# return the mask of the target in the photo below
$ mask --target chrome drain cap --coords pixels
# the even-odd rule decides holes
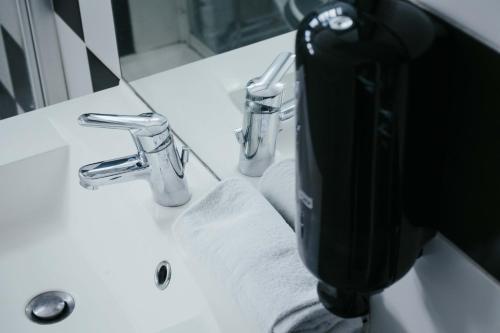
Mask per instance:
[[[39,324],[51,324],[62,320],[69,316],[75,307],[75,303],[73,297],[68,293],[60,291],[49,291],[40,294],[32,298],[25,308],[25,312],[28,318],[32,321]]]

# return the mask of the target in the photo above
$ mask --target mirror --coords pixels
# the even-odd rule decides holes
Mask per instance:
[[[193,62],[201,59],[260,41],[290,31],[290,27],[283,18],[286,0],[256,0],[252,1],[238,0],[112,0],[113,12],[122,76],[126,81],[131,81]]]
[[[292,52],[295,38],[293,30],[303,15],[304,6],[318,5],[332,0],[111,0],[114,27],[122,81],[126,82],[146,105],[167,117],[175,132],[185,144],[191,147],[196,155],[209,166],[217,177],[223,178],[236,172],[240,147],[232,131],[242,124],[246,93],[245,86],[250,79],[262,74],[280,52]],[[280,143],[277,152],[282,159],[294,157],[294,118],[280,125]],[[283,104],[290,102],[293,109],[295,73],[290,65],[288,73],[283,76]],[[219,163],[232,156],[232,163]]]

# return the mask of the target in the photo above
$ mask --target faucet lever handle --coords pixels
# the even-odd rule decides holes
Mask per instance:
[[[155,112],[148,113],[144,113],[139,115],[121,115],[109,114],[89,113],[80,115],[78,119],[79,124],[83,126],[114,129],[124,129],[132,131],[132,134],[136,136],[151,136],[159,134],[169,129],[169,124],[167,118],[160,114]]]
[[[262,75],[252,80],[252,91],[266,90],[273,86],[283,79],[288,70],[293,64],[295,60],[295,54],[288,52],[281,52],[274,60],[272,63]]]

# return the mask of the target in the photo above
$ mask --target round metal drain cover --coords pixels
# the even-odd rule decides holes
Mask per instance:
[[[168,261],[162,261],[157,265],[155,273],[155,281],[156,285],[160,290],[164,290],[168,285],[170,282],[172,272],[171,271],[171,266]]]
[[[75,307],[75,303],[73,297],[68,293],[60,291],[49,291],[40,294],[31,299],[25,308],[25,312],[28,318],[32,321],[39,324],[50,324],[58,322],[69,316]]]

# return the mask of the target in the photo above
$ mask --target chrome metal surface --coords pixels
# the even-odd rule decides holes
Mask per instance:
[[[180,159],[183,166],[184,166],[189,162],[190,152],[191,154],[191,149],[188,147],[182,147],[181,152]]]
[[[157,287],[161,290],[164,290],[169,284],[171,279],[172,271],[171,266],[168,261],[161,261],[157,266],[155,272],[155,283]]]
[[[280,109],[280,120],[283,121],[287,120],[295,116],[295,99],[292,99],[282,103],[282,105]]]
[[[68,293],[61,291],[49,291],[40,294],[31,299],[25,308],[25,312],[28,318],[32,321],[41,324],[51,324],[62,320],[69,316],[75,307],[75,303],[73,297]]]
[[[262,75],[251,80],[247,86],[247,93],[250,93],[252,95],[258,95],[262,96],[269,90],[274,90],[276,84],[278,84],[294,62],[295,60],[295,54],[288,52],[281,52],[275,59]],[[275,95],[272,92],[271,96]]]
[[[166,118],[160,114],[152,112],[133,116],[101,114],[82,114],[78,120],[81,126],[129,130],[138,150],[138,154],[82,166],[79,171],[80,184],[85,188],[95,190],[99,186],[139,179],[144,179],[148,181],[152,190],[155,201],[162,206],[178,206],[188,202],[191,196],[184,174],[184,168],[189,158],[189,148],[184,147],[180,155],[176,148],[173,136]]]
[[[294,100],[289,101],[285,104],[282,103],[282,99],[284,87],[281,81],[294,62],[296,56],[289,52],[284,52],[279,54],[268,69],[259,77],[253,79],[248,82],[246,88],[246,95],[245,108],[243,118],[243,124],[241,128],[235,130],[235,135],[237,140],[241,147],[238,167],[241,173],[248,176],[256,177],[261,176],[266,169],[273,163],[275,155],[277,136],[279,132],[280,122],[290,118],[295,114],[295,104]]]

